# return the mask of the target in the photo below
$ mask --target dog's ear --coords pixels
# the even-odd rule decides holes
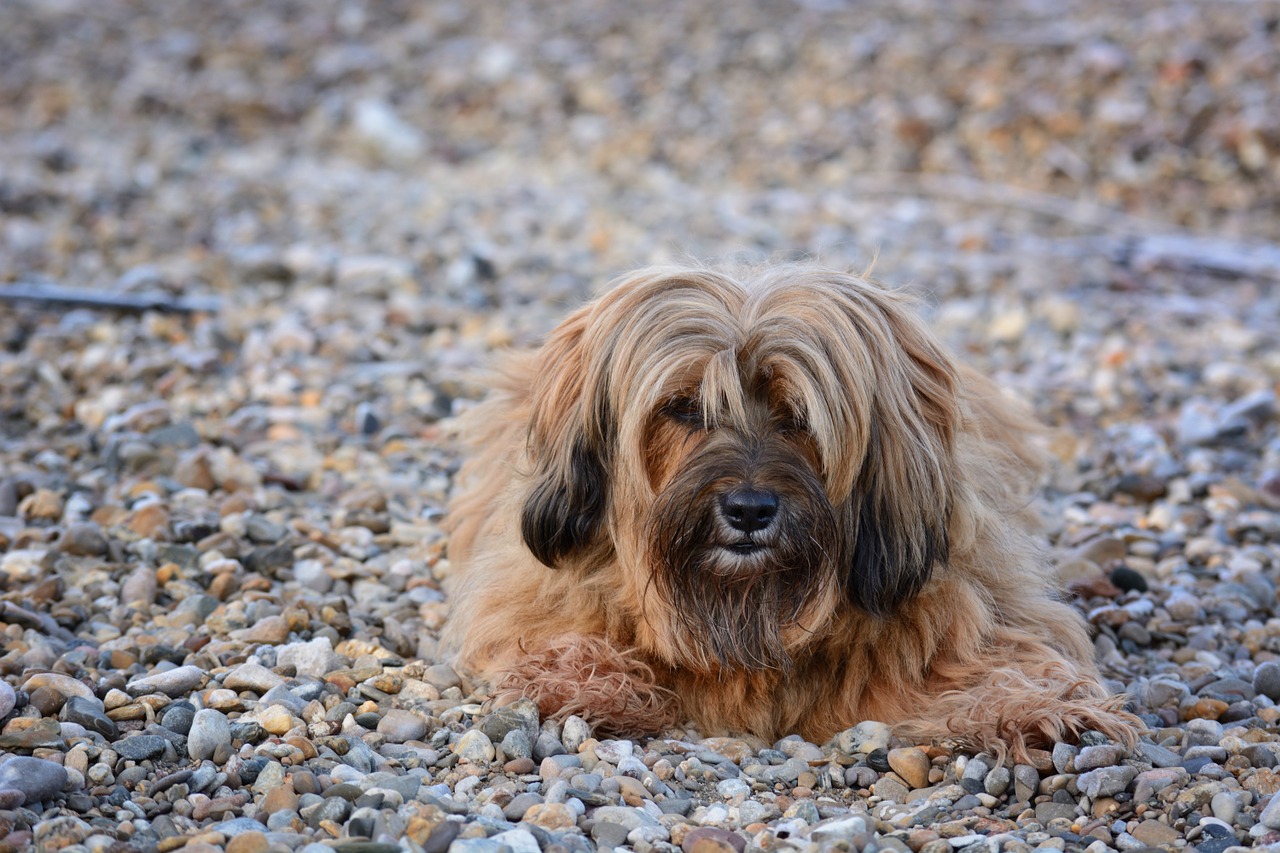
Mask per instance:
[[[867,464],[846,507],[846,527],[851,545],[846,560],[847,570],[846,591],[853,603],[876,616],[889,616],[916,594],[930,578],[936,565],[948,560],[950,500],[947,486],[915,465],[897,465],[890,461],[895,454],[879,437],[882,430],[874,428]]]
[[[604,380],[592,376],[587,343],[584,337],[593,307],[587,306],[569,317],[555,331],[537,355],[532,388],[527,451],[533,466],[532,483],[522,510],[521,531],[524,542],[538,560],[556,569],[565,559],[597,542],[608,505],[608,466],[611,416]]]
[[[904,313],[895,303],[882,304],[884,328],[892,345],[876,362],[886,373],[877,378],[871,404],[864,460],[845,510],[848,541],[846,592],[854,603],[876,616],[888,616],[917,594],[930,578],[935,568],[949,558],[949,529],[957,479],[954,440],[962,415],[958,395],[958,376],[952,360],[913,314]]]

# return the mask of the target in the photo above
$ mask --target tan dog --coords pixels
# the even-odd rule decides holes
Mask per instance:
[[[865,718],[889,722],[904,738],[954,740],[966,746],[1016,753],[1094,728],[1131,744],[1133,720],[1100,684],[1083,618],[1060,599],[1028,509],[1043,462],[1026,437],[1035,426],[986,379],[956,363],[916,316],[910,301],[860,277],[805,268],[776,267],[743,279],[708,269],[663,268],[639,271],[562,322],[542,349],[509,358],[501,387],[459,426],[473,448],[451,509],[452,616],[446,636],[465,667],[492,680],[500,693],[530,695],[544,714],[576,713],[615,733],[653,732],[687,719],[705,730],[749,732],[769,739],[797,731],[817,743]]]

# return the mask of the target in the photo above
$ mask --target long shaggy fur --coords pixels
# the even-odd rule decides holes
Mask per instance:
[[[490,678],[504,695],[531,695],[545,713],[580,713],[617,732],[656,731],[675,720],[690,719],[707,731],[741,731],[771,738],[795,731],[818,741],[865,718],[890,722],[902,735],[1014,753],[1092,728],[1132,742],[1134,720],[1101,688],[1083,618],[1061,600],[1037,538],[1030,505],[1044,462],[1028,438],[1036,426],[986,379],[957,364],[918,319],[910,300],[859,277],[807,268],[780,267],[740,277],[708,269],[661,268],[637,272],[563,322],[540,350],[509,356],[494,393],[458,426],[474,450],[462,470],[450,515],[453,610],[446,637],[465,667]]]

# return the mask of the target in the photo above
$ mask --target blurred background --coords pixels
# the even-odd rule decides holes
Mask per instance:
[[[805,258],[863,270],[922,293],[943,333],[972,359],[1035,399],[1044,416],[1070,423],[1114,420],[1182,404],[1213,363],[1228,398],[1275,383],[1280,224],[1280,2],[1177,0],[765,2],[445,2],[8,0],[0,40],[0,282],[216,298],[216,321],[168,330],[125,324],[105,335],[122,354],[65,370],[49,408],[11,390],[4,402],[23,425],[77,404],[90,427],[128,406],[132,388],[98,399],[148,351],[165,366],[177,336],[190,370],[226,369],[236,381],[192,404],[225,413],[256,399],[298,406],[318,393],[418,422],[449,413],[453,398],[482,392],[468,377],[493,346],[535,341],[572,306],[633,266],[675,259]],[[26,307],[3,327],[8,351],[31,353],[30,336],[58,318]],[[86,336],[75,316],[61,319],[61,348],[76,351]]]

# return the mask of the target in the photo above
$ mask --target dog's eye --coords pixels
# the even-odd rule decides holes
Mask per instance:
[[[663,415],[689,428],[701,430],[706,428],[702,407],[698,400],[687,397],[676,397],[669,401],[662,409]]]

